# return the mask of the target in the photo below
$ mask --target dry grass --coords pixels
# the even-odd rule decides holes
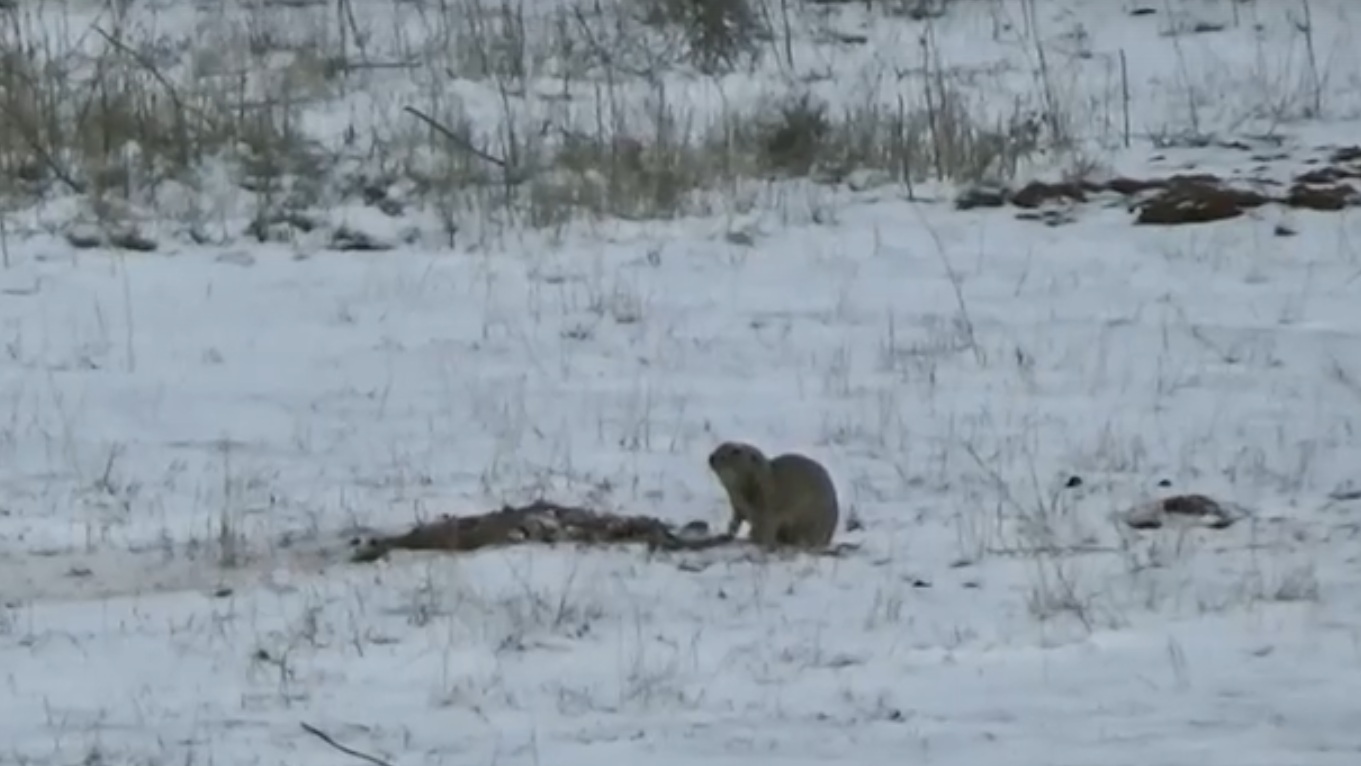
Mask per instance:
[[[396,219],[417,212],[451,237],[470,227],[559,227],[584,218],[664,219],[737,206],[743,189],[778,178],[806,177],[823,184],[901,184],[1008,180],[1032,162],[1131,143],[1130,94],[1121,59],[1086,51],[1079,31],[1045,30],[1033,3],[896,2],[873,8],[884,27],[900,31],[886,56],[882,40],[846,30],[836,4],[765,0],[579,0],[561,5],[518,0],[433,0],[429,2],[264,0],[202,8],[34,0],[0,12],[0,204],[10,211],[59,198],[76,198],[98,223],[172,219],[198,237],[292,239],[319,228],[316,212],[365,205]],[[1310,29],[1300,45],[1311,52],[1307,109],[1281,100],[1297,88],[1263,52],[1259,96],[1242,117],[1282,122],[1297,110],[1313,116],[1329,109]],[[1011,52],[1009,64],[959,67],[940,46],[936,24],[963,12],[992,16],[996,49]],[[1203,95],[1233,73],[1195,71],[1173,39],[1186,124],[1149,126],[1154,138],[1208,131]]]
[[[725,76],[789,69],[815,17],[784,3],[659,0],[641,4],[584,3],[538,7],[515,1],[451,0],[413,6],[340,0],[339,4],[251,4],[209,11],[112,5],[99,9],[39,2],[0,12],[0,195],[7,210],[74,195],[101,225],[127,218],[171,217],[192,223],[245,216],[248,226],[225,234],[280,240],[309,230],[306,211],[353,201],[399,217],[413,205],[433,212],[452,236],[471,218],[535,227],[559,226],[583,216],[641,219],[686,215],[713,204],[713,195],[749,182],[804,175],[831,184],[868,169],[883,183],[1004,177],[1045,144],[1033,115],[1020,104],[1009,114],[986,113],[963,79],[925,55],[918,83],[887,102],[873,92],[848,107],[821,100],[805,78],[784,77],[783,91],[754,104],[729,103],[716,110],[684,93],[687,77],[719,85]]]

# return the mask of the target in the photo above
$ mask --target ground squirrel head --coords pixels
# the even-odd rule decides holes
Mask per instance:
[[[768,464],[768,460],[758,448],[752,445],[740,442],[727,441],[722,443],[711,452],[708,459],[709,466],[717,473],[721,474],[737,471],[747,471]]]
[[[736,503],[740,502],[743,507],[764,508],[765,500],[769,493],[770,462],[758,448],[749,444],[731,441],[722,443],[709,454],[708,464]]]

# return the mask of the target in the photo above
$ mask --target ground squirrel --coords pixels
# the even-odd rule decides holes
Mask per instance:
[[[838,522],[839,508],[834,484],[827,470],[817,461],[797,453],[787,453],[769,459],[755,446],[739,442],[723,442],[709,455],[708,463],[724,487],[731,501],[732,513],[728,533],[735,536],[743,521],[750,523],[750,539],[765,548],[780,545],[803,547],[824,547],[830,544]]]

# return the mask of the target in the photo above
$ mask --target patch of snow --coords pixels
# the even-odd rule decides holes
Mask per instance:
[[[168,242],[151,254],[74,248],[43,210],[5,240],[0,305],[0,757],[25,764],[194,762],[332,764],[347,758],[301,728],[302,722],[393,763],[861,763],[1351,765],[1358,757],[1352,701],[1361,678],[1356,498],[1347,492],[1361,463],[1361,306],[1356,214],[1290,211],[1292,237],[1276,237],[1277,209],[1195,227],[1132,227],[1124,209],[1087,206],[1062,228],[1018,220],[1006,209],[959,211],[859,180],[853,190],[770,183],[741,212],[663,222],[602,222],[451,246],[400,233],[401,223],[377,211],[331,210],[337,224],[373,226],[388,252],[328,253],[314,243]],[[349,536],[538,497],[722,526],[728,510],[703,456],[728,437],[824,461],[861,528],[837,537],[861,547],[839,559],[798,555],[649,554],[641,549],[512,548],[459,555],[398,553],[374,566],[345,563]],[[1299,54],[1250,22],[1176,39],[1197,69],[1166,53],[1161,21],[1124,17],[1115,3],[1035,2],[1045,22],[1086,30],[1074,45],[1128,53],[1138,114],[1156,120],[1179,104],[1146,72],[1216,71],[1215,94],[1244,87],[1261,55],[1285,68]],[[1227,528],[1127,529],[1116,514],[1156,495],[1184,491],[1252,510]],[[1022,48],[991,43],[985,16],[951,10],[934,33],[955,62],[1027,55]],[[899,56],[917,32],[848,7],[835,18],[874,39],[857,56]],[[1314,1],[1319,45],[1337,60],[1352,7]],[[1289,126],[1290,146],[1346,141],[1356,122]],[[1235,149],[1165,150],[1163,162],[1233,162]],[[1076,67],[1064,85],[1099,100],[1092,71]],[[774,73],[730,86],[729,99],[755,98]],[[1238,4],[1238,13],[1286,18],[1290,5]],[[716,85],[695,78],[682,94],[698,103]],[[197,12],[178,4],[160,11],[166,27]],[[1340,115],[1358,92],[1329,84]],[[1207,105],[1207,125],[1232,115]]]

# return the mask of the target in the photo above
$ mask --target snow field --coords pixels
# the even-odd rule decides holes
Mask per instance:
[[[302,720],[403,763],[622,757],[790,761],[919,757],[1011,763],[1105,761],[1139,758],[1340,763],[1349,748],[1331,699],[1355,681],[1357,631],[1347,503],[1326,498],[1351,480],[1354,396],[1330,369],[1352,358],[1350,216],[1304,216],[1297,238],[1270,237],[1270,219],[1182,229],[1130,229],[1116,210],[1055,230],[992,211],[962,214],[891,198],[844,200],[834,224],[791,226],[748,220],[761,245],[746,248],[694,223],[621,227],[613,241],[510,253],[295,258],[269,251],[118,257],[40,245],[6,274],[6,284],[39,286],[2,304],[9,351],[5,583],[20,583],[4,622],[13,752],[36,763],[97,753],[112,759],[324,762],[339,757],[297,727]],[[402,554],[373,568],[326,562],[279,545],[283,536],[327,542],[353,524],[395,529],[436,512],[471,512],[540,493],[619,510],[722,523],[722,495],[702,464],[706,449],[731,435],[824,458],[865,530],[841,536],[864,547],[844,559],[648,556],[640,551],[507,550],[457,557]],[[1111,514],[1153,493],[1157,479],[1247,504],[1256,516],[1230,529],[1131,533]]]
[[[1361,379],[1355,214],[1261,210],[1205,227],[1133,227],[1120,201],[1096,199],[1060,228],[1015,219],[1013,209],[952,211],[950,185],[858,175],[855,184],[727,180],[653,221],[618,221],[557,208],[555,175],[517,207],[498,207],[495,188],[422,199],[409,178],[392,184],[406,211],[389,216],[328,185],[305,192],[321,225],[263,245],[242,234],[246,222],[280,200],[238,185],[223,159],[122,201],[54,193],[0,218],[0,762],[27,764],[333,764],[348,758],[300,728],[304,722],[393,764],[802,763],[1321,766],[1356,762],[1353,698],[1361,649],[1355,514]],[[1025,172],[1160,175],[1191,170],[1284,179],[1323,147],[1353,142],[1358,114],[1352,8],[1343,2],[1164,4],[1146,18],[1112,2],[959,2],[929,25],[849,6],[798,13],[758,67],[712,78],[646,55],[637,28],[598,39],[630,65],[657,64],[653,79],[607,78],[594,58],[563,58],[560,15],[526,4],[527,70],[467,58],[504,37],[461,24],[501,8],[347,2],[366,38],[362,53],[339,42],[334,7],[130,6],[123,15],[86,3],[34,3],[16,10],[27,39],[108,54],[92,23],[156,60],[183,96],[298,97],[298,126],[341,158],[324,179],[451,160],[401,109],[412,104],[460,125],[496,156],[544,122],[603,140],[658,137],[658,113],[695,132],[805,89],[839,109],[925,107],[924,83],[946,80],[980,126],[1061,112],[1077,150],[1023,152]],[[837,536],[861,547],[843,558],[523,548],[456,556],[400,554],[371,567],[341,561],[350,535],[542,497],[719,526],[728,512],[703,456],[727,437],[805,452],[827,463],[860,530]],[[1197,491],[1246,505],[1252,516],[1228,529],[1125,529],[1115,514],[1158,493]],[[72,247],[66,227],[108,207],[138,222],[160,245],[154,254]],[[393,248],[370,254],[326,252],[327,228],[356,228]],[[366,64],[337,81],[318,60],[333,54]],[[622,105],[608,130],[599,126],[600,104]]]

